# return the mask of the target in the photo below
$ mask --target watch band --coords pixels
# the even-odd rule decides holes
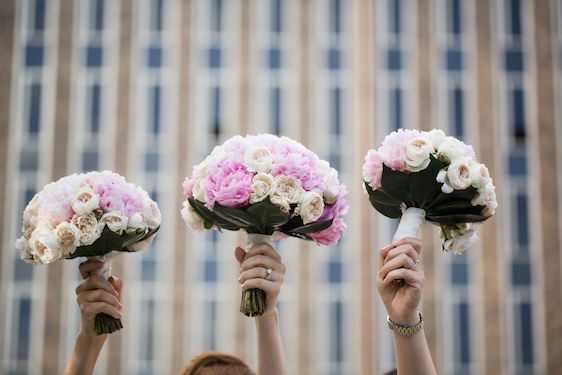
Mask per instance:
[[[387,317],[387,322],[390,329],[394,332],[400,335],[404,336],[408,336],[416,334],[423,330],[424,325],[423,322],[423,318],[422,313],[418,310],[419,318],[419,322],[414,325],[410,326],[401,325],[396,323],[392,322],[388,314]]]

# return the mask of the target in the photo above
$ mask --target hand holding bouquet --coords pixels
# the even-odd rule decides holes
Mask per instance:
[[[244,230],[249,234],[248,247],[270,241],[271,235],[291,236],[314,241],[319,244],[330,245],[336,243],[346,226],[341,217],[347,212],[348,206],[344,197],[347,193],[345,186],[339,183],[337,171],[301,144],[285,137],[281,138],[265,134],[256,136],[235,136],[216,148],[203,162],[193,168],[192,176],[187,178],[183,184],[185,200],[181,213],[186,223],[192,230],[199,231],[206,229]],[[261,315],[264,311],[265,297],[260,289],[252,289],[243,293],[240,311],[249,316]]]
[[[16,241],[16,247],[21,253],[22,260],[36,264],[48,264],[61,259],[70,259],[82,256],[103,260],[105,265],[101,272],[106,278],[109,276],[111,251],[130,252],[140,251],[152,241],[153,235],[160,227],[161,215],[157,205],[142,188],[128,182],[121,176],[110,171],[96,172],[69,175],[47,185],[30,201],[23,213],[22,237]],[[97,334],[110,333],[123,327],[120,321],[105,314],[99,314],[96,318],[96,330]]]
[[[485,165],[478,162],[472,147],[453,137],[446,136],[443,131],[434,129],[428,132],[401,129],[388,135],[377,150],[368,150],[362,170],[365,184],[371,204],[384,215],[391,218],[402,218],[393,240],[395,242],[405,237],[415,237],[424,220],[440,225],[443,250],[461,253],[469,247],[476,237],[475,223],[486,220],[494,214],[497,206],[494,184]]]

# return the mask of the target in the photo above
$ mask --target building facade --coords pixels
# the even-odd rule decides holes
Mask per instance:
[[[99,374],[176,374],[198,353],[209,349],[233,353],[256,365],[254,323],[238,312],[240,294],[234,248],[245,241],[243,233],[190,233],[181,220],[181,182],[214,146],[237,134],[273,133],[296,138],[338,169],[349,190],[348,230],[338,245],[326,248],[292,239],[275,243],[288,269],[280,303],[282,334],[288,358],[289,374],[380,374],[394,367],[391,337],[376,290],[377,250],[389,242],[397,223],[373,211],[362,189],[361,167],[366,151],[377,146],[388,132],[400,128],[439,128],[472,144],[495,178],[499,205],[496,216],[481,226],[479,243],[462,255],[442,254],[434,226],[424,227],[426,283],[423,305],[427,336],[439,374],[553,374],[562,367],[562,252],[561,248],[562,140],[560,90],[562,86],[562,0],[5,0],[0,3],[0,226],[0,374],[61,374],[80,326],[74,290],[80,280],[77,260],[36,267],[21,262],[13,244],[19,235],[24,205],[47,183],[73,172],[112,169],[145,188],[161,207],[164,223],[153,245],[141,253],[117,257],[112,271],[124,280],[125,329],[109,338],[95,370]]]

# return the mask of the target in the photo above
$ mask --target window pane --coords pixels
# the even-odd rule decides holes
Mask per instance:
[[[101,88],[99,84],[94,84],[91,88],[91,94],[90,117],[90,128],[91,132],[95,133],[99,133],[100,123],[100,114],[101,110],[100,106],[101,102]]]
[[[515,327],[516,332],[519,331],[521,335],[520,339],[521,349],[521,362],[528,364],[532,364],[534,361],[533,345],[534,345],[533,333],[532,320],[532,304],[524,302],[520,304],[520,327]]]
[[[466,303],[460,303],[458,306],[459,328],[458,343],[459,344],[457,353],[459,354],[459,362],[465,364],[470,363],[471,352],[470,343],[470,328],[469,305]]]
[[[35,83],[30,86],[29,100],[30,100],[29,108],[28,127],[29,133],[34,134],[39,133],[40,122],[41,110],[41,88],[40,84]]]
[[[34,16],[34,20],[33,24],[35,30],[44,30],[45,28],[45,15],[46,5],[45,0],[36,0],[35,3]]]
[[[151,91],[152,91],[152,102],[151,109],[152,107],[151,123],[151,128],[152,133],[157,134],[160,132],[160,124],[161,102],[161,90],[160,86],[154,86]]]
[[[340,33],[341,31],[341,0],[331,0],[330,11],[330,30],[334,33]]]
[[[331,103],[330,103],[332,110],[332,124],[331,128],[332,130],[332,134],[337,135],[341,134],[341,89],[337,87],[331,90]]]
[[[41,46],[27,46],[25,50],[25,62],[26,66],[31,67],[39,67],[43,65],[43,47]]]
[[[387,68],[390,70],[398,70],[402,69],[401,58],[401,51],[399,50],[392,49],[387,51]]]
[[[279,87],[275,87],[271,89],[271,115],[273,127],[273,133],[279,135],[281,132],[281,91]]]
[[[278,33],[282,31],[282,5],[281,0],[272,0],[270,15],[271,17],[271,31],[276,32]]]
[[[18,326],[17,328],[18,336],[17,340],[18,344],[17,349],[17,359],[21,360],[25,360],[29,358],[29,342],[30,336],[31,314],[31,300],[28,298],[22,298],[19,302]]]

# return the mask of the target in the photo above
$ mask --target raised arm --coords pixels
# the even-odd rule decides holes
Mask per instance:
[[[379,269],[377,276],[377,288],[387,310],[389,320],[393,330],[393,338],[398,374],[403,375],[434,375],[436,372],[425,336],[419,308],[424,281],[424,273],[421,261],[422,243],[418,238],[406,238],[380,250]],[[406,284],[399,286],[393,282],[398,279],[404,279]]]
[[[92,374],[94,368],[100,352],[108,335],[97,335],[95,331],[95,316],[99,313],[105,313],[115,318],[122,318],[122,308],[119,300],[123,282],[112,276],[107,280],[103,276],[95,274],[94,271],[101,269],[104,263],[98,261],[90,260],[80,264],[80,273],[85,280],[76,288],[77,300],[81,314],[81,328],[76,340],[72,354],[63,375],[85,375]]]
[[[258,352],[258,375],[286,375],[286,360],[280,333],[279,320],[279,313],[277,307],[278,297],[284,280],[285,268],[278,253],[270,246],[266,244],[261,244],[254,247],[247,253],[239,246],[235,252],[235,256],[241,264],[239,281],[243,289],[259,288],[266,292],[266,310],[264,314],[255,318]]]

